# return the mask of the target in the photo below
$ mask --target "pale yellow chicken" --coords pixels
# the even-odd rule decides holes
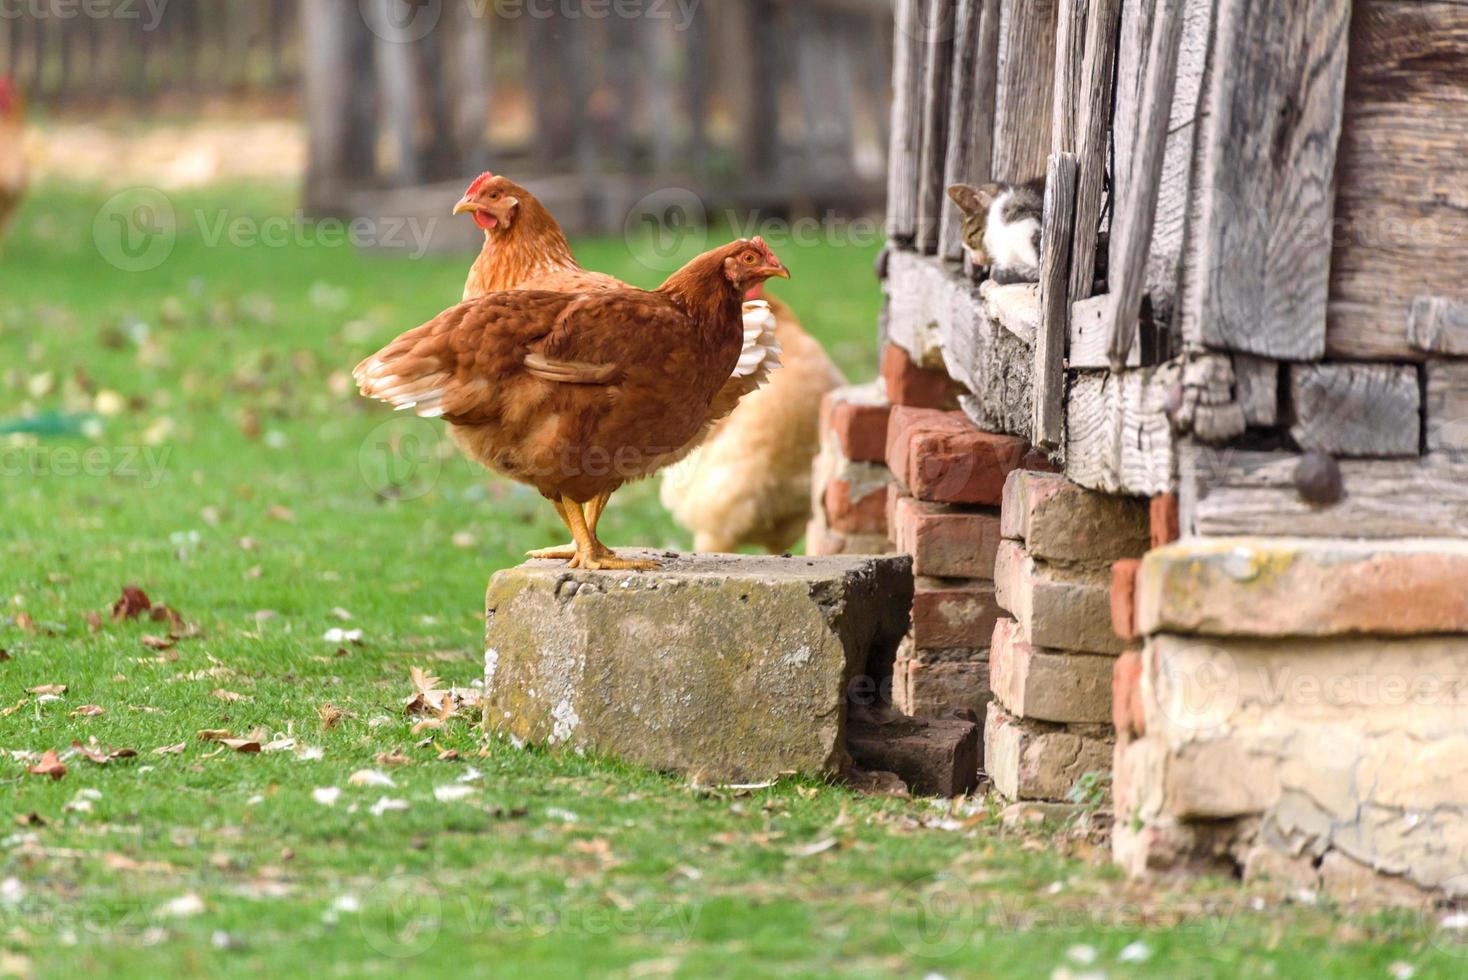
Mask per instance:
[[[660,499],[677,521],[694,533],[697,552],[730,553],[755,545],[775,554],[786,552],[800,540],[811,514],[812,466],[819,449],[819,413],[824,394],[846,382],[821,345],[804,330],[788,306],[766,296],[777,321],[776,332],[782,364],[764,387],[744,396],[733,413],[721,421],[699,449],[663,476]]]

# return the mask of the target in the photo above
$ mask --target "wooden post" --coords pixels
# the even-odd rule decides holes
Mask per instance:
[[[954,13],[952,0],[925,0],[926,51],[922,81],[922,133],[919,169],[919,197],[915,245],[919,251],[931,254],[938,250],[941,215],[945,199],[944,177],[947,152],[948,108],[952,66]]]
[[[1075,223],[1070,289],[1073,302],[1089,298],[1093,292],[1103,194],[1106,178],[1106,160],[1111,116],[1114,67],[1121,0],[1094,0],[1086,25],[1085,45],[1078,85],[1080,90],[1076,125],[1077,185]]]
[[[422,97],[415,47],[406,37],[379,36],[376,47],[379,69],[378,91],[384,124],[395,159],[393,182],[396,186],[413,186],[423,182],[425,175],[424,163],[417,138],[419,112],[426,102]],[[394,24],[397,12],[394,8],[401,0],[373,0],[380,6],[380,24]]]
[[[460,0],[456,8],[457,34],[458,76],[452,95],[455,100],[454,123],[463,171],[467,173],[480,172],[489,166],[491,152],[487,131],[492,100],[491,20],[493,8],[486,7],[484,17],[478,16],[481,6],[477,0]]]
[[[1051,134],[1051,153],[1074,153],[1078,150],[1079,109],[1084,96],[1082,74],[1090,0],[1059,0],[1054,71]]]
[[[356,180],[375,173],[373,108],[375,100],[373,40],[353,0],[304,0],[302,11],[303,45],[303,86],[308,145],[308,166],[305,197],[307,208],[316,213],[339,213],[344,206],[343,195]]]
[[[921,103],[925,35],[922,31],[921,0],[897,0],[894,60],[891,138],[889,157],[888,237],[896,245],[911,245],[917,232],[922,132]]]
[[[1121,260],[1110,271],[1112,285],[1108,351],[1113,371],[1123,370],[1137,335],[1148,253],[1154,222],[1183,22],[1182,4],[1162,1],[1156,15],[1141,113],[1142,129],[1132,150],[1128,187],[1116,210],[1112,256]]]
[[[948,148],[944,180],[945,186],[962,182],[980,185],[988,182],[991,178],[999,8],[998,0],[959,0],[955,18],[955,40],[951,106],[948,125]],[[941,221],[939,255],[950,261],[961,261],[965,255],[962,245],[962,213],[945,198]]]
[[[1064,430],[1064,409],[1063,400],[1065,380],[1064,356],[1070,317],[1069,282],[1077,169],[1076,156],[1071,153],[1056,153],[1048,157],[1042,232],[1041,281],[1041,323],[1036,335],[1033,394],[1034,423],[1031,441],[1041,448],[1049,449],[1061,446]]]

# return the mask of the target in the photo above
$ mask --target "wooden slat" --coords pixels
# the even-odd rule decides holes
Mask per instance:
[[[1290,435],[1301,448],[1334,456],[1357,457],[1417,456],[1420,451],[1421,392],[1416,369],[1410,365],[1329,363],[1293,365],[1290,370],[1291,400],[1294,417]]]
[[[1076,147],[1078,170],[1075,231],[1070,289],[1073,302],[1092,296],[1106,172],[1106,159],[1111,113],[1115,55],[1121,0],[1094,0],[1086,24],[1083,59],[1077,84],[1079,91],[1077,106]]]
[[[1459,2],[1401,2],[1397,0],[1356,0],[1352,16],[1344,118],[1340,140],[1327,350],[1332,357],[1386,360],[1422,357],[1406,332],[1408,310],[1419,295],[1430,295],[1468,305],[1468,199],[1462,161],[1468,133],[1468,6]]]
[[[927,255],[938,251],[941,217],[946,201],[944,177],[947,152],[947,128],[949,112],[949,94],[952,77],[954,10],[952,0],[924,0],[926,40],[922,81],[922,134],[919,167],[919,193],[915,247]]]
[[[1456,453],[1468,453],[1468,360],[1430,360],[1426,366],[1426,442],[1429,452],[1448,451]]]
[[[1078,127],[1080,123],[1080,105],[1085,97],[1082,79],[1083,62],[1086,40],[1089,0],[1058,0],[1051,126],[1051,152],[1076,154],[1078,147]]]
[[[999,11],[998,0],[959,0],[955,23],[955,41],[951,109],[948,126],[948,151],[945,169],[945,186],[961,182],[979,185],[989,182],[991,176]],[[945,196],[940,233],[939,255],[950,261],[961,261],[965,254],[962,245],[962,213]]]
[[[1069,387],[1066,424],[1065,469],[1066,477],[1088,488],[1109,493],[1153,495],[1171,491],[1173,474],[1173,434],[1165,409],[1170,393],[1180,382],[1181,366],[1172,362],[1161,366],[1120,372],[1078,372]]]
[[[1112,251],[1113,266],[1110,270],[1112,304],[1109,329],[1109,359],[1114,370],[1123,369],[1137,338],[1147,262],[1154,224],[1183,23],[1181,4],[1163,3],[1155,20],[1139,119],[1140,125],[1132,151],[1127,190],[1118,200]]]
[[[1070,334],[1066,362],[1068,368],[1085,370],[1108,369],[1110,365],[1108,351],[1109,332],[1107,319],[1110,297],[1105,293],[1074,302],[1071,309]],[[1141,367],[1141,347],[1135,347],[1129,356],[1128,367]]]
[[[1340,502],[1331,507],[1316,507],[1300,499],[1293,478],[1301,457],[1288,453],[1217,450],[1186,445],[1179,450],[1180,510],[1184,532],[1208,536],[1263,535],[1317,537],[1391,538],[1395,537],[1468,538],[1468,460],[1439,454],[1400,460],[1342,460],[1339,464],[1346,492]]]
[[[1076,184],[1076,157],[1072,152],[1051,154],[1048,162],[1042,229],[1042,249],[1040,275],[1042,316],[1035,347],[1033,443],[1045,449],[1060,447],[1064,432],[1065,346],[1069,330],[1069,278]]]
[[[1461,302],[1442,297],[1420,297],[1412,304],[1408,327],[1408,341],[1414,351],[1468,356],[1468,302]]]
[[[1059,0],[1000,0],[1000,18],[993,163],[992,173],[996,181],[1015,183],[1031,180],[1044,174],[1050,147],[1050,134],[1045,124],[1052,115],[1054,57]]]
[[[1335,163],[1345,81],[1350,0],[1301,0],[1287,4],[1247,0],[1220,0],[1214,52],[1210,118],[1204,135],[1204,182],[1211,196],[1197,243],[1199,278],[1197,322],[1207,346],[1290,360],[1313,360],[1324,354],[1331,253],[1325,237],[1332,217]]]
[[[891,138],[889,154],[888,238],[899,245],[911,245],[917,233],[920,174],[919,170],[922,142],[922,79],[926,37],[922,29],[922,6],[927,0],[896,0]]]
[[[1236,397],[1243,411],[1247,425],[1254,427],[1274,427],[1278,422],[1278,408],[1280,369],[1279,362],[1245,354],[1235,354],[1232,358]]]

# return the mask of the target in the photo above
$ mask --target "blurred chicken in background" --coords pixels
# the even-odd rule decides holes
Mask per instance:
[[[18,91],[11,78],[0,76],[0,245],[3,245],[6,233],[23,197],[27,182],[27,171],[23,141],[24,106]]]
[[[777,320],[776,332],[783,366],[772,374],[767,385],[745,396],[730,416],[719,423],[702,446],[684,462],[664,472],[660,498],[679,523],[694,533],[696,550],[705,553],[730,553],[753,544],[775,554],[788,551],[800,540],[811,514],[812,463],[819,450],[819,414],[823,396],[846,381],[819,343],[805,331],[789,307],[759,290],[750,294],[749,299],[767,299]]]

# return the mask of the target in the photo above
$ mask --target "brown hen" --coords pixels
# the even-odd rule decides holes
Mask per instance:
[[[483,248],[470,270],[464,293],[464,300],[508,290],[547,290],[559,292],[582,292],[631,288],[612,276],[587,270],[578,263],[556,218],[529,190],[507,178],[486,172],[473,181],[453,213],[469,214],[486,235]],[[744,348],[735,369],[710,404],[702,426],[687,443],[669,452],[659,465],[668,466],[680,461],[703,443],[717,423],[729,416],[744,397],[763,386],[781,362],[781,348],[776,335],[776,320],[766,302],[747,303],[744,310]],[[585,516],[594,531],[610,495],[590,502]],[[531,557],[566,558],[574,552],[574,547],[548,549],[531,553]]]
[[[354,375],[363,394],[426,417],[443,417],[461,450],[488,468],[532,486],[553,503],[576,543],[571,566],[592,569],[649,569],[656,563],[622,560],[599,542],[584,513],[585,505],[657,470],[704,425],[709,405],[731,375],[743,349],[742,296],[769,277],[790,275],[762,242],[741,240],[696,258],[654,292],[626,289],[562,293],[541,290],[502,292],[467,301],[402,336],[358,366]]]

